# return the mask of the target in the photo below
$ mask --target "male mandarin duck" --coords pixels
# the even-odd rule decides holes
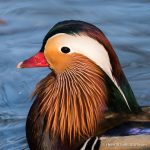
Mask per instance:
[[[17,68],[48,67],[51,69],[51,73],[37,84],[34,94],[34,101],[27,117],[26,128],[27,141],[31,150],[73,150],[82,149],[80,150],[88,149],[95,150],[99,149],[100,143],[100,135],[107,130],[123,122],[133,114],[140,114],[142,111],[137,102],[129,84],[124,74],[115,51],[108,40],[100,29],[93,25],[82,21],[69,20],[57,23],[56,25],[52,27],[45,37],[40,51],[30,58],[18,64]]]

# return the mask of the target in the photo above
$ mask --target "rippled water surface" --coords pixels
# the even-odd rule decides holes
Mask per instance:
[[[19,70],[15,68],[16,64],[30,56],[39,50],[41,46],[42,39],[49,29],[51,27],[57,22],[67,19],[74,19],[83,20],[94,24],[103,30],[103,31],[111,42],[119,57],[124,70],[140,105],[150,105],[150,0],[118,0],[114,1],[108,0],[109,1],[99,0],[58,0],[54,1],[44,0],[40,1],[34,0],[0,0],[0,150],[15,150],[28,149],[25,136],[25,123],[27,114],[32,102],[30,100],[30,96],[36,83],[41,79],[48,74],[49,70],[47,69],[27,69]]]

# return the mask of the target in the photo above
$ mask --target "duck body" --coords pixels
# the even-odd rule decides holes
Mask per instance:
[[[127,120],[129,114],[137,114],[141,112],[141,109],[136,101],[135,97],[129,84],[122,70],[117,56],[108,40],[102,32],[95,26],[85,22],[79,21],[71,20],[69,21],[64,21],[56,24],[47,34],[44,39],[40,52],[34,56],[20,63],[18,67],[20,68],[43,67],[49,67],[53,70],[49,75],[39,82],[34,93],[34,101],[27,117],[26,128],[27,141],[31,150],[79,150],[89,138],[97,136],[111,128],[118,125]],[[100,141],[94,144],[95,150],[99,148]],[[107,114],[116,114],[110,120]]]

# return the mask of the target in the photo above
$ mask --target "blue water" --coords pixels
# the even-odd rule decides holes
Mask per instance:
[[[106,35],[111,42],[119,57],[124,70],[140,105],[150,105],[150,0],[118,0],[114,1],[108,0],[109,1],[101,0],[56,0],[55,1],[45,0],[40,1],[34,0],[0,0],[0,19],[4,22],[0,21],[0,150],[15,150],[28,149],[25,136],[25,123],[27,114],[32,102],[30,100],[30,96],[37,82],[49,73],[49,69],[27,69],[19,70],[15,68],[17,63],[27,58],[39,50],[41,46],[42,39],[49,29],[52,26],[59,21],[70,19],[74,19],[83,20],[94,24],[100,28]]]

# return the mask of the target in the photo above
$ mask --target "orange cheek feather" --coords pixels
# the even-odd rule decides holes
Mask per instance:
[[[44,53],[45,56],[48,63],[49,63],[50,67],[51,68],[57,73],[62,73],[67,67],[70,64],[71,60],[71,55],[67,54],[63,54],[63,53],[59,51],[55,44],[52,45],[52,43],[51,45],[52,41],[48,41],[48,42],[45,48]]]

